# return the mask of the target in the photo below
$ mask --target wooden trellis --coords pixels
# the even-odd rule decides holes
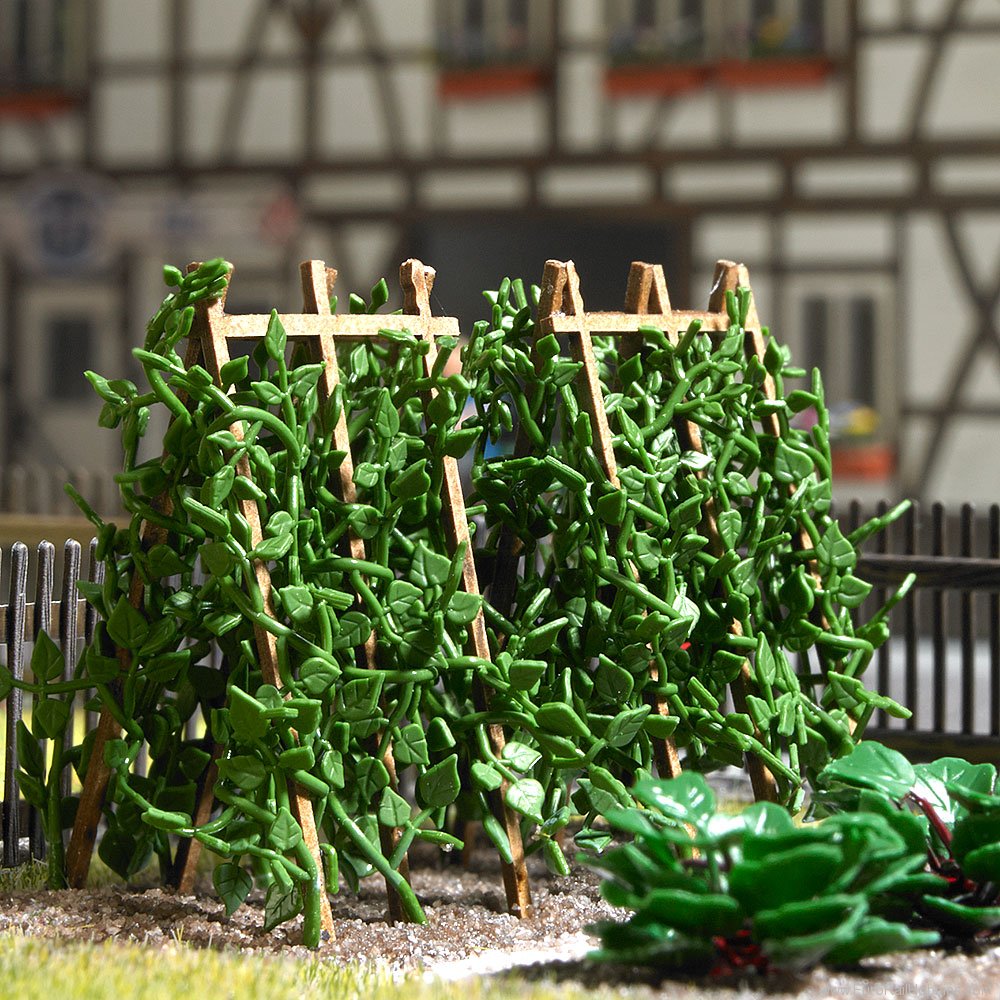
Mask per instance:
[[[329,302],[337,271],[314,259],[301,265],[305,313],[279,316],[289,341],[301,343],[326,368],[318,386],[322,397],[329,398],[340,380],[335,351],[338,344],[383,340],[388,318],[376,315],[332,315]],[[222,366],[230,360],[229,342],[259,342],[265,337],[270,315],[226,315],[224,298],[200,304],[190,336],[186,362],[187,368],[201,360],[219,385]],[[70,885],[81,886],[86,878],[109,777],[103,756],[103,744],[119,735],[117,724],[106,709],[101,717],[67,857]],[[436,337],[457,337],[459,325],[454,317],[432,317],[429,299],[435,271],[412,258],[399,268],[407,330],[430,344],[424,359],[425,374],[430,377],[437,354]],[[505,803],[506,782],[490,796],[490,805],[509,838],[512,861],[501,861],[507,902],[511,912],[527,917],[531,911],[531,898],[518,817]],[[457,460],[446,456],[443,460],[442,509],[451,552],[464,543],[463,586],[468,593],[478,595],[479,590]],[[336,448],[346,454],[333,487],[345,502],[355,499],[352,456],[346,416],[342,408],[334,433]],[[322,878],[323,869],[311,800],[290,783],[292,809]],[[256,646],[265,682],[281,688],[275,636],[255,625]],[[491,659],[482,609],[468,628],[468,651],[483,660]],[[190,888],[199,845],[188,842],[175,861],[175,878],[181,887]],[[270,575],[265,562],[257,560],[253,568],[268,614],[274,616]],[[262,527],[255,501],[241,501],[241,512],[250,526],[253,547],[262,540]],[[203,822],[211,814],[213,773],[209,771],[199,798],[195,821]],[[506,742],[501,724],[489,726],[490,747],[499,758]],[[390,856],[398,840],[398,831],[379,826],[383,853]],[[488,708],[489,690],[478,680],[473,692],[478,711]],[[373,635],[365,645],[361,658],[368,668],[376,667],[376,647]],[[352,557],[365,559],[364,541],[352,532],[347,541]],[[161,528],[146,524],[142,538],[150,545],[163,541]],[[322,927],[332,934],[332,919],[326,892],[322,891]],[[388,885],[390,917],[403,916],[397,893]],[[142,582],[135,577],[129,598],[137,608],[142,602]],[[385,752],[384,762],[395,784],[395,772],[391,746]],[[237,466],[237,474],[250,478],[249,462],[244,455]],[[239,441],[243,436],[243,428],[237,423],[229,429]],[[129,665],[128,653],[120,650],[119,657],[124,671]],[[406,878],[405,858],[398,871]],[[168,508],[166,496],[159,501]]]
[[[695,319],[707,333],[725,333],[731,325],[726,306],[726,292],[751,285],[746,267],[730,261],[717,262],[707,311],[672,310],[662,266],[633,262],[628,278],[624,312],[586,312],[581,292],[579,276],[572,261],[547,261],[542,280],[536,339],[552,334],[567,338],[573,359],[583,364],[574,384],[580,408],[590,414],[595,453],[610,484],[619,488],[617,465],[592,340],[593,335],[621,337],[625,356],[637,352],[643,343],[642,326],[659,328],[674,344]],[[517,539],[507,530],[499,541],[496,576],[491,596],[503,614],[509,611],[519,555]],[[773,801],[777,799],[775,779],[758,757],[748,754],[747,765],[756,799]],[[755,355],[762,363],[766,346],[751,291],[745,326],[747,356]],[[674,776],[681,770],[674,741],[667,739],[653,743],[657,765],[662,776]],[[753,679],[749,662],[744,660],[740,673],[730,688],[738,712],[746,712],[746,695],[752,693]],[[685,450],[704,451],[698,425],[677,416],[674,425]],[[703,528],[709,540],[709,549],[716,557],[723,551],[712,500],[707,501],[703,510]],[[763,417],[764,432],[777,435],[781,429],[775,415]],[[529,446],[526,436],[519,431],[514,454],[525,454]],[[768,399],[776,398],[775,383],[768,374],[762,388]],[[653,711],[669,715],[664,699],[657,696],[650,702]],[[731,634],[741,635],[741,624],[735,620],[730,624]]]

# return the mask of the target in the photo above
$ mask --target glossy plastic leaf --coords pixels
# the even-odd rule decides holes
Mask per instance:
[[[216,866],[213,872],[213,884],[226,909],[226,915],[231,916],[244,902],[252,889],[253,881],[250,873],[243,869],[236,862],[224,862]]]

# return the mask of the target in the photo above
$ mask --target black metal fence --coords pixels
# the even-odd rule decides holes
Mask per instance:
[[[1000,504],[979,512],[969,504],[951,512],[939,503],[923,508],[915,504],[895,524],[863,544],[858,573],[876,587],[858,613],[864,619],[873,613],[910,571],[917,575],[915,590],[891,614],[892,639],[878,651],[868,677],[868,683],[914,711],[907,721],[876,714],[866,734],[895,746],[916,760],[951,754],[978,760],[1000,761]],[[95,542],[91,544],[85,566],[81,543],[69,540],[59,551],[49,542],[42,542],[34,552],[19,542],[0,554],[0,593],[8,596],[0,608],[0,658],[16,678],[25,677],[36,635],[47,630],[65,653],[67,675],[72,673],[82,648],[92,637],[97,613],[76,595],[78,579],[99,580],[102,568],[95,560]],[[21,692],[14,690],[6,698],[3,755],[2,866],[8,867],[45,853],[40,820],[20,799],[17,781],[16,730],[25,708]],[[856,501],[840,512],[846,529],[853,529],[869,515],[887,510],[885,502],[865,510]],[[93,728],[97,716],[76,711],[75,725]]]
[[[97,619],[96,611],[77,595],[77,580],[100,580],[102,568],[95,558],[96,542],[91,542],[85,574],[82,547],[78,541],[68,540],[59,553],[51,542],[43,541],[33,553],[21,542],[14,543],[0,558],[0,580],[5,585],[6,603],[0,604],[0,658],[15,678],[24,679],[36,638],[43,630],[54,638],[65,657],[64,679],[70,679],[83,645],[90,641]],[[39,816],[20,799],[17,777],[16,727],[25,715],[22,692],[14,688],[4,702],[5,716],[3,754],[2,863],[4,867],[15,866],[27,856],[38,858],[44,856],[44,841]],[[96,717],[89,713],[78,723],[90,727],[96,724]],[[69,794],[69,771],[64,774],[64,794]],[[25,836],[28,842],[24,852],[22,840]],[[67,743],[73,734],[66,731]]]
[[[1000,761],[1000,504],[978,509],[969,503],[952,510],[939,503],[924,505],[915,503],[892,526],[863,544],[858,574],[877,586],[860,612],[869,616],[910,572],[917,576],[913,592],[890,613],[891,640],[878,651],[868,683],[905,705],[914,714],[907,720],[892,719],[878,712],[867,733],[900,749],[916,760],[951,754],[978,760]],[[885,512],[887,503],[868,510],[853,502],[841,516],[849,529],[857,526],[868,514]]]

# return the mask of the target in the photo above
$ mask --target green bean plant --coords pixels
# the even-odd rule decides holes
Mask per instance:
[[[534,758],[512,743],[504,761],[494,761],[484,727],[504,717],[476,711],[470,690],[477,672],[491,685],[490,664],[464,654],[467,627],[479,610],[480,597],[460,589],[463,550],[450,553],[439,514],[443,456],[462,454],[472,440],[456,426],[468,388],[462,376],[443,374],[454,342],[438,341],[439,356],[429,374],[423,359],[430,346],[405,332],[405,320],[389,318],[381,344],[357,346],[341,359],[347,377],[329,400],[317,392],[323,366],[291,349],[276,313],[251,356],[237,356],[223,366],[220,386],[201,364],[185,363],[177,349],[194,320],[194,300],[219,296],[230,268],[216,260],[187,275],[168,267],[165,280],[176,287],[150,325],[144,348],[134,351],[149,386],[87,374],[105,403],[100,422],[121,431],[124,469],[116,477],[129,520],[122,528],[102,521],[81,496],[75,498],[98,530],[105,582],[80,586],[103,618],[70,683],[53,684],[63,665],[54,644],[41,642],[35,654],[35,681],[18,683],[36,697],[35,731],[61,746],[70,711],[66,698],[84,687],[97,689],[91,707],[110,711],[123,733],[105,747],[105,760],[112,772],[99,857],[125,878],[156,858],[166,877],[177,838],[195,838],[225,861],[215,869],[215,885],[230,911],[241,904],[255,883],[267,889],[266,927],[304,913],[304,940],[315,945],[319,932],[318,874],[291,808],[289,783],[312,799],[330,888],[380,872],[396,888],[409,919],[424,920],[418,901],[398,870],[406,850],[417,837],[448,848],[462,845],[447,829],[444,817],[461,792],[459,771],[514,776],[513,798],[529,811],[532,786],[518,785]],[[22,727],[19,749],[25,792],[47,814],[52,844],[71,821],[76,799],[59,800],[59,774],[71,763],[83,779],[94,734],[45,767],[35,737]],[[357,500],[344,503],[335,486],[345,454],[334,447],[333,428],[343,412],[352,443]],[[193,822],[198,788],[212,757],[219,759],[214,813],[206,824]],[[170,415],[161,455],[141,459],[140,444],[155,409]],[[274,635],[282,690],[264,681],[258,655],[257,634]],[[396,788],[382,758],[391,741],[398,770],[412,773],[413,803]],[[471,796],[462,809],[506,842],[480,796]],[[389,296],[383,281],[374,287],[370,304],[352,296],[351,309],[375,311]],[[388,858],[379,847],[379,826],[401,829],[399,844]],[[344,553],[349,532],[365,540],[367,560]],[[255,544],[243,508],[255,505],[264,537]],[[266,563],[273,588],[266,603],[253,568]],[[362,652],[370,636],[376,641],[376,668],[369,669]],[[146,774],[134,767],[142,747],[149,753]],[[53,882],[61,879],[61,859],[52,852]],[[141,601],[134,607],[135,580],[142,582]],[[162,533],[146,541],[142,525]]]
[[[609,482],[595,453],[592,420],[574,388],[580,365],[555,335],[535,337],[537,288],[531,297],[521,281],[506,281],[490,298],[492,316],[476,325],[464,356],[477,414],[462,425],[482,430],[474,455],[472,504],[483,513],[489,533],[477,555],[487,580],[505,537],[514,539],[524,560],[505,619],[492,609],[493,636],[514,682],[529,691],[547,735],[537,737],[552,789],[583,775],[575,804],[591,819],[615,798],[623,803],[636,770],[649,767],[652,740],[670,735],[686,751],[687,766],[707,770],[755,755],[774,773],[783,803],[799,805],[805,776],[852,748],[876,706],[905,718],[908,710],[867,689],[860,677],[887,634],[888,610],[906,594],[910,580],[867,622],[856,624],[852,617],[872,588],[855,575],[858,544],[902,512],[904,505],[846,535],[830,512],[831,492],[828,422],[819,372],[813,372],[811,390],[785,390],[786,380],[804,375],[770,336],[763,363],[745,351],[749,291],[728,295],[729,328],[715,337],[693,324],[676,343],[654,326],[640,330],[641,348],[624,354],[620,338],[593,337],[620,483]],[[519,649],[506,635],[531,629],[537,618],[562,622],[555,644],[535,665],[517,664]],[[745,710],[726,711],[727,690],[744,668],[749,662],[750,688]],[[791,418],[809,408],[817,415],[812,430],[799,429]],[[811,654],[815,668],[803,675],[792,666],[796,655]],[[669,716],[649,711],[652,698],[666,699]],[[502,446],[516,428],[520,445],[514,455]],[[697,450],[684,429],[690,421],[701,434]],[[716,539],[710,541],[708,510],[714,514]],[[764,391],[768,376],[776,386],[775,399]],[[763,428],[776,418],[779,434]]]
[[[1000,797],[995,766],[988,763],[973,764],[959,758],[944,757],[929,763],[912,764],[901,754],[876,742],[864,741],[849,755],[830,763],[817,776],[811,812],[815,816],[872,814],[882,816],[903,836],[925,853],[926,869],[922,892],[909,919],[919,925],[933,928],[952,941],[994,935],[1000,928]]]
[[[691,773],[663,782],[644,774],[632,789],[640,807],[609,811],[607,818],[613,829],[630,840],[597,856],[585,855],[582,862],[606,875],[601,894],[611,903],[634,911],[626,922],[602,921],[593,928],[601,938],[598,960],[724,975],[805,969],[818,963],[852,965],[870,956],[938,943],[936,931],[916,930],[884,915],[893,902],[912,898],[914,873],[923,866],[923,854],[882,815],[844,813],[817,824],[796,826],[786,809],[769,802],[756,803],[735,816],[715,812],[714,794],[702,775]]]
[[[596,345],[621,482],[609,482],[595,456],[591,420],[573,390],[579,367],[556,337],[534,338],[536,301],[520,282],[504,282],[462,353],[462,372],[447,374],[455,340],[439,338],[435,360],[402,316],[386,315],[382,338],[339,349],[340,384],[327,398],[319,359],[289,342],[276,312],[251,353],[226,361],[218,378],[182,351],[201,301],[220,297],[232,268],[216,259],[187,274],[166,267],[167,296],[135,353],[144,383],[86,374],[104,403],[99,423],[121,434],[122,470],[116,477],[128,521],[107,524],[70,488],[97,533],[104,582],[80,584],[102,620],[67,681],[61,652],[43,638],[36,646],[28,681],[0,668],[0,688],[19,686],[33,697],[32,723],[19,729],[18,757],[24,794],[44,815],[52,885],[64,884],[62,833],[73,821],[78,798],[62,794],[68,767],[86,777],[96,733],[71,739],[72,700],[81,690],[122,729],[103,749],[111,774],[98,853],[110,868],[128,879],[154,859],[170,878],[179,840],[194,839],[218,857],[214,885],[231,913],[256,885],[265,891],[268,928],[303,913],[304,941],[318,943],[321,879],[293,811],[295,793],[311,798],[329,889],[379,873],[396,889],[407,917],[420,922],[423,910],[399,869],[416,838],[453,850],[466,820],[478,820],[505,860],[512,848],[486,797],[500,789],[521,821],[522,841],[556,872],[568,872],[559,836],[575,814],[584,817],[577,844],[599,850],[611,840],[601,817],[636,804],[635,780],[651,771],[659,741],[672,737],[687,750],[686,766],[705,770],[755,754],[774,772],[783,804],[798,805],[805,777],[852,748],[874,707],[906,711],[866,688],[860,676],[886,633],[888,606],[862,625],[851,616],[870,589],[853,574],[857,544],[893,513],[846,537],[830,514],[829,455],[821,384],[787,393],[788,355],[772,341],[763,365],[743,353],[747,295],[729,297],[729,332],[714,340],[694,326],[676,344],[656,329],[645,330],[640,352],[626,358],[609,339]],[[471,453],[473,492],[467,507],[477,568],[488,599],[463,589],[463,550],[452,551],[442,521],[443,464]],[[509,606],[494,601],[500,544],[514,543],[525,557]],[[345,502],[338,487],[347,456],[334,437],[339,419],[347,423],[356,496]],[[726,690],[747,661],[753,686],[744,711],[726,711]],[[468,654],[468,629],[482,609],[488,628],[490,659]],[[348,302],[354,312],[384,310],[389,294],[384,281]],[[258,645],[265,635],[275,641],[280,690],[262,672]],[[194,821],[212,761],[219,769],[208,820]],[[488,453],[517,425],[528,445],[515,455]],[[678,436],[681,416],[701,428],[700,451]],[[811,406],[819,421],[808,433],[791,425],[792,414]],[[798,674],[791,659],[811,649],[815,672]],[[499,757],[487,737],[492,724],[509,737]],[[710,546],[705,511],[712,507],[720,541]],[[262,594],[255,568],[267,565],[272,589]],[[762,419],[776,414],[781,434],[763,433]],[[386,827],[401,831],[396,846],[382,850]],[[350,537],[364,541],[364,559],[351,556]],[[263,530],[258,540],[246,516],[254,509]],[[765,395],[764,374],[776,380],[777,399]],[[399,780],[385,764],[391,745]]]

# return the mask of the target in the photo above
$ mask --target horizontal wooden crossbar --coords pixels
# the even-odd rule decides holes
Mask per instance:
[[[443,317],[399,316],[399,327],[391,325],[393,317],[385,315],[349,314],[279,314],[278,317],[290,341],[307,341],[325,334],[346,342],[376,340],[386,340],[386,332],[408,332],[417,337],[458,337],[460,332],[457,317]],[[213,316],[213,332],[227,340],[256,341],[264,339],[271,318],[270,314],[231,315],[218,311]]]
[[[661,330],[665,333],[675,335],[687,330],[691,322],[697,320],[701,322],[701,329],[707,332],[725,332],[730,324],[727,313],[684,310],[673,310],[663,314],[637,314],[621,312],[588,312],[582,315],[554,314],[546,318],[546,325],[553,333],[570,333],[579,331],[583,322],[590,333],[600,335],[634,335],[643,327],[652,327]]]

